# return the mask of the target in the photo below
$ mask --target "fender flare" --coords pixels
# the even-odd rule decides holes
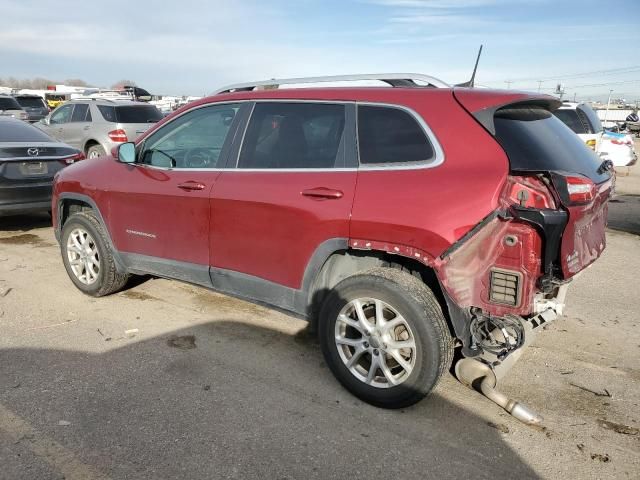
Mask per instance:
[[[61,239],[62,222],[61,221],[63,204],[65,200],[76,200],[88,204],[92,209],[104,229],[114,261],[118,273],[128,273],[128,270],[119,252],[115,247],[109,229],[99,208],[95,201],[89,196],[82,194],[65,192],[60,194],[58,199],[57,210],[55,213],[57,220],[57,226],[54,233],[59,243]]]

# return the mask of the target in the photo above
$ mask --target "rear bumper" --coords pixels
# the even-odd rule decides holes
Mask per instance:
[[[51,204],[48,200],[44,202],[26,202],[10,204],[0,204],[0,216],[7,215],[12,215],[24,213],[47,211],[51,210]]]
[[[0,215],[6,215],[37,211],[47,211],[51,210],[51,204],[52,186],[49,182],[45,184],[14,186],[0,186]]]

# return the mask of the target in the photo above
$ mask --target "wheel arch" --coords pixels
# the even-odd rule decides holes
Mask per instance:
[[[303,282],[303,289],[306,306],[306,316],[315,331],[322,304],[333,287],[342,280],[354,274],[378,267],[390,268],[405,271],[421,280],[435,295],[446,319],[450,333],[454,338],[459,330],[450,315],[450,303],[434,269],[426,264],[408,256],[395,254],[382,250],[361,250],[350,248],[347,239],[333,239],[322,243],[312,257],[307,267]]]
[[[109,229],[99,208],[95,201],[88,196],[82,194],[72,193],[63,193],[59,195],[57,212],[51,212],[56,214],[57,218],[55,233],[56,238],[60,241],[62,231],[64,224],[70,216],[77,212],[84,211],[91,211],[96,217],[103,228],[116,265],[116,268],[119,273],[127,273],[127,269],[118,251],[114,246]]]
[[[101,145],[100,142],[94,139],[89,139],[85,142],[83,150],[85,154],[87,154],[90,147],[97,145]]]

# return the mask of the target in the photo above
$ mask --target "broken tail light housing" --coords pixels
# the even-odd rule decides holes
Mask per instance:
[[[118,129],[108,132],[108,136],[112,141],[120,143],[124,143],[128,142],[128,140],[126,132],[122,129]]]
[[[550,189],[542,179],[534,176],[508,176],[502,195],[502,199],[510,205],[516,205],[527,208],[548,209],[556,208],[556,203],[553,195]]]

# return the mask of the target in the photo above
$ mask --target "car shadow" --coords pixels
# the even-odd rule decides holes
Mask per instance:
[[[459,479],[464,478],[537,478],[535,474],[505,442],[500,432],[475,415],[440,395],[439,390],[413,407],[401,410],[382,410],[363,403],[341,388],[324,364],[316,339],[306,329],[294,336],[272,328],[232,320],[210,322],[148,339],[96,336],[70,336],[67,349],[7,348],[0,350],[0,454],[4,474],[13,479],[84,478],[240,478],[339,478]],[[80,339],[94,354],[73,349]]]
[[[31,230],[42,228],[51,227],[51,217],[48,213],[44,212],[42,213],[37,213],[20,215],[4,216],[0,216],[0,231],[15,232],[27,232]]]
[[[634,234],[640,235],[640,195],[618,195],[609,201],[608,222],[608,228]]]

